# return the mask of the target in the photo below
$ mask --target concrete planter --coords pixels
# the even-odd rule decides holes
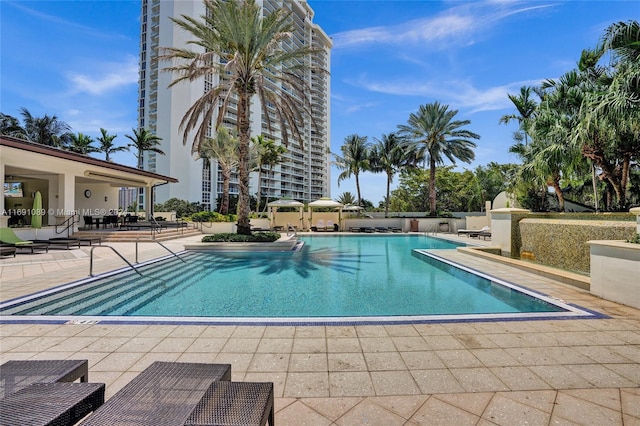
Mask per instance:
[[[237,230],[235,222],[203,222],[199,224],[199,229],[205,234],[230,233],[235,233]]]
[[[640,252],[640,244],[629,243],[622,241],[606,241],[588,241],[590,248],[590,266],[591,284],[590,289],[591,293],[602,298],[620,303],[640,309]]]

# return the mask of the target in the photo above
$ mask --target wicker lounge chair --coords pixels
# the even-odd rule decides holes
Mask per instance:
[[[69,383],[58,382],[54,383],[38,383],[32,384],[0,400],[0,425],[40,425],[73,426],[90,412],[94,411],[104,403],[105,387],[104,383]]]
[[[213,382],[220,380],[230,381],[231,366],[227,364],[209,364],[166,362],[154,362],[109,399],[106,403],[84,421],[81,425],[101,425],[110,426],[116,424],[130,424],[156,426],[184,425],[198,404],[206,394]]]
[[[8,395],[35,383],[72,382],[79,379],[82,382],[88,382],[88,360],[20,360],[18,361],[8,361],[0,366],[0,398],[4,398]]]

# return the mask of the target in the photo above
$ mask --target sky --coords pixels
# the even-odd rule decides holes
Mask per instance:
[[[472,1],[308,0],[315,13],[314,20],[333,40],[331,63],[331,152],[338,153],[346,137],[353,134],[367,137],[370,143],[398,129],[419,106],[437,101],[458,112],[455,118],[472,122],[465,128],[480,135],[472,164],[457,163],[457,170],[472,169],[493,162],[502,163],[519,162],[509,151],[518,124],[499,124],[500,117],[516,112],[507,94],[517,94],[523,85],[538,85],[546,79],[554,79],[575,68],[583,49],[595,47],[604,30],[613,22],[640,18],[640,0],[613,1],[518,1],[504,0]],[[28,1],[0,0],[0,112],[20,118],[20,108],[25,107],[33,116],[54,115],[71,126],[73,131],[98,137],[101,126],[117,136],[115,143],[125,145],[129,141],[124,136],[137,127],[137,91],[140,18],[140,2],[124,0],[98,1]],[[365,173],[361,177],[362,196],[376,205],[383,199],[386,189],[386,175]],[[354,178],[349,178],[337,183],[339,170],[331,170],[331,197],[336,198],[345,191],[356,194]],[[118,153],[113,161],[132,166],[136,164],[133,153]],[[392,188],[398,184],[397,175]]]

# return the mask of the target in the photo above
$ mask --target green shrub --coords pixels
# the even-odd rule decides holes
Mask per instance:
[[[221,214],[217,212],[209,211],[205,211],[203,212],[199,212],[191,215],[191,220],[194,222],[233,222],[237,221],[237,216],[232,214],[226,215]]]
[[[201,241],[204,242],[272,242],[277,240],[281,237],[279,233],[269,232],[257,232],[251,235],[245,235],[233,233],[221,233],[204,236]]]
[[[640,244],[640,234],[638,233],[636,233],[632,238],[628,240],[628,242],[638,244]]]

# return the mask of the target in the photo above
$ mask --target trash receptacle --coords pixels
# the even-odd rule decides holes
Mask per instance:
[[[410,222],[410,228],[411,232],[418,232],[419,230],[419,221],[415,219],[412,219]]]

